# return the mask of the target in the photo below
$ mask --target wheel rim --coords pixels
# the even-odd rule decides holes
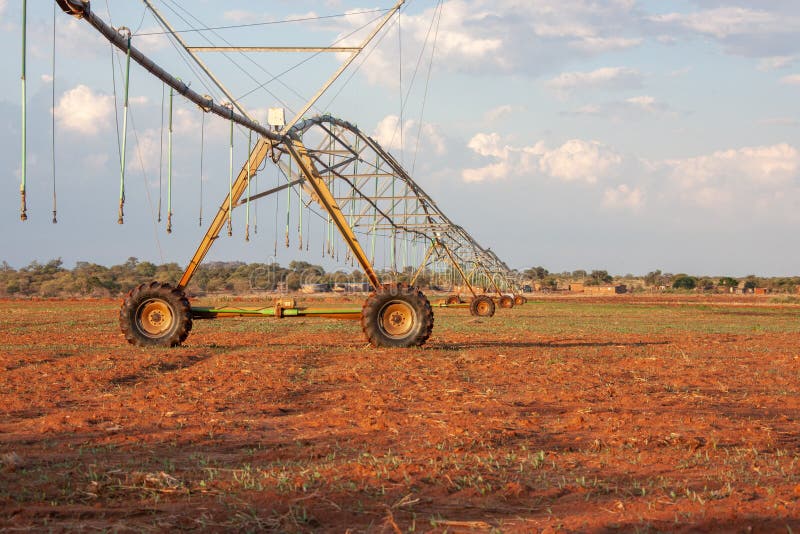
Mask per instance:
[[[155,338],[161,337],[165,333],[172,329],[174,322],[174,314],[172,309],[166,301],[155,299],[151,299],[144,302],[138,307],[136,315],[136,322],[141,332],[148,337]]]
[[[489,311],[489,307],[490,307],[488,302],[484,300],[482,300],[477,304],[476,308],[480,316],[481,315],[487,315]]]
[[[394,338],[401,338],[406,336],[412,329],[415,323],[416,316],[413,308],[404,302],[398,301],[393,301],[386,304],[381,311],[379,315],[380,320],[379,323],[382,331],[388,336]]]

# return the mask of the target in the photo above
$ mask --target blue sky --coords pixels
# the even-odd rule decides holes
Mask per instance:
[[[428,31],[437,14],[437,2],[412,0],[388,26],[385,37],[358,69],[321,98],[318,109],[354,122],[398,156],[445,212],[513,267],[543,265],[551,270],[606,269],[615,274],[642,274],[655,269],[713,275],[796,275],[800,269],[800,252],[794,245],[800,221],[800,3],[793,0],[726,1],[444,0],[427,96],[423,101],[431,41]],[[192,104],[176,101],[173,234],[153,220],[158,198],[161,84],[134,67],[131,87],[133,126],[128,154],[126,224],[116,225],[119,176],[110,49],[91,27],[57,12],[56,148],[59,224],[51,224],[51,95],[52,4],[29,1],[29,221],[19,222],[20,114],[20,2],[0,0],[0,43],[7,52],[1,60],[6,75],[0,81],[0,158],[5,194],[0,195],[0,258],[15,266],[60,257],[69,265],[79,260],[110,264],[129,258],[186,263],[203,233],[197,222],[200,203],[199,134],[202,115]],[[178,29],[187,28],[185,6],[208,27],[354,13],[350,16],[220,31],[233,44],[316,45],[332,43],[380,15],[390,2],[319,1],[227,2],[162,0],[155,3]],[[184,64],[140,2],[94,1],[91,6],[106,20],[135,29],[133,43],[203,93],[203,82]],[[320,256],[280,248],[274,259],[275,203],[271,198],[258,206],[260,232],[248,243],[243,242],[243,213],[235,214],[235,237],[222,236],[208,257],[217,260],[322,262]],[[313,58],[264,91],[256,91],[241,102],[258,117],[280,102],[295,110],[337,66],[336,56]],[[227,123],[207,116],[203,180],[203,211],[208,222],[227,189]],[[244,71],[217,56],[207,60],[237,98],[260,82],[304,58],[258,55],[238,62]],[[243,160],[248,139],[236,133],[236,161]],[[260,178],[268,184],[278,177],[267,168]],[[186,36],[194,44],[204,44],[196,33]],[[277,214],[286,217],[281,199]],[[359,32],[342,42],[358,41]]]

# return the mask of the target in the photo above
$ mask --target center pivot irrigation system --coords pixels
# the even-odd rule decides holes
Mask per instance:
[[[228,317],[319,317],[359,319],[368,341],[375,346],[403,347],[423,345],[433,329],[433,307],[468,307],[473,315],[493,316],[496,304],[507,309],[526,301],[517,291],[511,270],[491,250],[483,248],[460,226],[452,222],[392,155],[351,123],[326,115],[302,118],[307,111],[402,6],[403,0],[390,9],[360,47],[334,49],[351,51],[352,55],[291,121],[268,128],[254,121],[233,97],[226,106],[215,102],[209,96],[197,93],[131,45],[130,30],[116,29],[99,18],[86,0],[54,0],[63,11],[90,24],[111,43],[169,87],[201,108],[259,135],[235,180],[231,175],[230,189],[176,287],[159,281],[141,285],[129,292],[120,310],[120,326],[127,340],[133,344],[175,346],[186,340],[194,320]],[[359,265],[373,289],[361,308],[298,307],[293,299],[281,299],[272,307],[193,307],[186,297],[184,291],[224,226],[230,227],[232,209],[283,191],[299,200],[300,216],[315,203],[329,233],[322,245],[330,247],[336,230],[346,246],[346,260]],[[415,284],[420,276],[433,273],[450,280],[452,295],[432,305]],[[267,191],[252,193],[252,180],[268,158],[277,166],[284,180]],[[143,0],[153,14],[224,94],[231,96],[196,54],[162,17],[149,0]],[[395,270],[401,261],[411,277],[409,284],[383,282],[374,266],[378,254]],[[222,50],[240,50],[231,46]]]

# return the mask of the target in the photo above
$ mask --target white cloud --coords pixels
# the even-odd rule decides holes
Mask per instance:
[[[676,184],[685,191],[693,192],[715,190],[721,190],[727,188],[753,190],[786,186],[796,179],[800,170],[800,154],[796,148],[784,143],[770,146],[748,147],[715,152],[709,155],[679,160],[667,160],[666,165],[672,169],[672,176]]]
[[[233,10],[228,10],[223,13],[223,18],[227,21],[238,23],[257,23],[268,23],[277,21],[277,18],[268,12],[256,12],[249,10],[235,9]],[[319,17],[319,13],[313,11],[309,11],[304,13],[291,14],[281,19],[284,20],[292,20],[313,19]]]
[[[546,82],[547,87],[562,95],[566,95],[576,90],[593,89],[619,89],[640,87],[642,83],[642,76],[640,72],[634,69],[619,67],[606,67],[589,72],[566,72]]]
[[[640,45],[644,40],[640,38],[606,37],[586,37],[580,40],[570,43],[571,47],[588,52],[597,53],[603,53],[635,47]]]
[[[566,115],[585,116],[598,116],[606,114],[601,107],[597,105],[584,105],[574,110],[567,112],[562,113]]]
[[[484,116],[484,119],[489,122],[493,122],[507,117],[511,115],[516,111],[514,107],[510,105],[502,105],[491,109],[486,112]]]
[[[54,111],[55,117],[61,127],[67,130],[89,135],[94,135],[109,129],[113,112],[113,96],[96,93],[84,85],[80,85],[64,93],[61,97]]]
[[[472,183],[487,181],[493,181],[507,178],[512,174],[510,164],[506,161],[501,161],[480,168],[472,169],[464,169],[462,172],[462,177],[465,182]]]
[[[169,46],[169,40],[168,35],[164,34],[162,28],[158,26],[151,26],[153,27],[143,28],[138,31],[139,35],[133,35],[131,43],[132,45],[147,55],[152,54]]]
[[[607,147],[596,141],[585,141],[576,139],[568,141],[559,148],[544,153],[540,160],[540,167],[543,172],[551,176],[567,181],[583,181],[591,184],[597,182],[598,178],[605,175],[614,167],[621,163],[622,158]]]
[[[199,114],[194,109],[190,110],[184,108],[180,108],[173,111],[173,132],[179,134],[196,134],[201,129],[201,122],[199,118]],[[227,120],[206,121],[206,126],[209,132],[228,132],[229,124]]]
[[[590,0],[449,0],[444,3],[440,22],[436,6],[417,14],[404,13],[402,24],[404,68],[412,72],[421,50],[430,36],[429,29],[438,21],[436,47],[435,68],[445,71],[476,74],[482,76],[511,73],[536,76],[558,70],[570,62],[640,45],[643,41],[639,31],[639,15],[635,3],[625,0],[598,2]],[[396,81],[398,51],[397,26],[394,22],[379,46],[373,51],[361,72],[374,84],[386,84]],[[374,14],[363,14],[350,17],[341,23],[340,38],[372,19]],[[348,39],[348,44],[359,42],[363,36],[363,32]],[[429,41],[424,56],[431,52]]]
[[[758,69],[762,71],[770,71],[783,69],[791,67],[796,58],[792,56],[774,56],[763,58],[759,61]]]
[[[400,118],[396,115],[388,115],[378,123],[371,137],[381,145],[387,151],[397,151],[403,149],[407,152],[413,151],[416,146],[417,135],[420,134],[420,143],[432,147],[434,154],[441,155],[447,151],[444,138],[434,125],[427,123],[423,123],[421,132],[419,132],[419,122],[415,120],[406,120],[403,126],[402,139],[400,133]]]
[[[497,159],[492,163],[481,167],[462,170],[462,178],[468,182],[478,182],[495,180],[503,178],[524,176],[528,177],[542,174],[567,182],[578,181],[593,185],[599,178],[607,176],[612,169],[621,163],[622,158],[608,147],[596,141],[570,140],[555,149],[548,149],[542,141],[529,146],[517,147],[504,143],[498,133],[478,133],[469,141],[468,146],[476,155]]]
[[[610,208],[626,208],[638,211],[644,204],[645,196],[642,190],[638,187],[632,187],[625,184],[621,184],[614,188],[608,188],[604,191],[603,198],[603,205]]]
[[[134,163],[137,171],[142,165],[147,172],[157,171],[160,160],[159,155],[163,149],[166,154],[166,133],[165,131],[163,147],[161,141],[161,133],[160,129],[148,129],[138,132],[133,138],[134,144],[129,146],[127,150],[127,158],[129,162]]]
[[[667,109],[666,105],[658,101],[655,97],[643,95],[643,96],[632,97],[625,100],[625,104],[639,111],[642,111],[653,114],[661,112]]]
[[[683,68],[674,70],[669,72],[667,75],[670,78],[678,78],[683,77],[687,75],[692,71],[692,67],[685,67]]]
[[[781,78],[781,83],[788,85],[800,85],[800,74],[794,74],[796,75],[791,75]]]
[[[734,35],[771,32],[784,27],[784,22],[774,14],[764,11],[759,11],[738,7],[722,7],[690,13],[672,13],[652,16],[650,19],[654,22],[665,25],[680,27],[701,34],[712,36],[721,39]]]
[[[768,146],[734,148],[688,158],[653,161],[625,158],[613,148],[596,141],[572,139],[552,149],[541,142],[526,146],[515,146],[507,142],[497,133],[479,133],[469,141],[468,148],[477,156],[491,159],[487,164],[461,170],[462,181],[474,183],[497,181],[553,178],[550,187],[558,183],[587,185],[582,194],[609,209],[618,209],[641,213],[649,198],[658,198],[661,206],[671,206],[670,210],[683,210],[688,215],[699,208],[730,217],[775,215],[776,211],[787,210],[793,213],[800,202],[800,151],[795,147],[785,143]]]
[[[53,82],[53,76],[49,74],[42,74],[40,78],[43,83],[47,83],[48,84]]]
[[[728,53],[752,57],[773,58],[794,55],[800,50],[800,45],[794,37],[800,29],[800,13],[795,2],[776,3],[770,4],[759,2],[754,7],[740,6],[717,6],[686,13],[676,12],[645,17],[647,21],[653,25],[653,30],[672,40],[676,40],[678,36],[699,36],[720,43]],[[770,63],[768,59],[761,68],[770,68]]]
[[[468,148],[482,156],[488,157],[507,158],[512,148],[508,146],[502,146],[501,140],[499,134],[495,133],[486,134],[480,133],[474,136],[468,143]]]
[[[86,155],[83,159],[83,165],[84,170],[91,171],[92,174],[98,174],[104,172],[110,160],[110,155],[106,152],[96,152]]]
[[[674,115],[669,105],[652,96],[643,95],[628,98],[624,100],[608,102],[601,104],[585,105],[573,110],[561,113],[564,115],[573,116],[587,116],[609,118],[614,121],[633,120],[638,120],[647,115],[653,116]]]
[[[800,121],[796,119],[788,117],[775,117],[773,118],[764,119],[759,121],[759,124],[769,125],[776,126],[795,126],[800,125]]]

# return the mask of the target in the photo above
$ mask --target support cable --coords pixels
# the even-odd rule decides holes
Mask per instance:
[[[139,160],[142,172],[143,184],[151,214],[151,220],[153,224],[154,237],[157,247],[159,256],[163,264],[164,257],[158,234],[158,226],[153,209],[153,205],[148,186],[148,180],[141,150],[141,145],[136,128],[133,113],[130,114],[131,126],[136,143]],[[116,130],[115,128],[118,150],[120,150],[118,103],[116,88],[116,80],[115,67],[118,67],[122,76],[122,64],[115,64],[114,43],[110,42],[110,47],[112,63],[112,76],[114,99],[115,122]],[[106,1],[106,6],[110,22],[112,18],[108,1]],[[119,34],[112,27],[110,30],[115,35]],[[116,45],[121,49],[125,49],[127,47]]]
[[[428,93],[433,64],[438,36],[443,7],[442,1],[440,0],[438,8],[439,7],[438,17],[435,16],[436,20],[436,24],[429,63],[424,92],[421,106],[419,124],[412,162],[411,169],[411,174],[413,175],[421,139],[421,135],[426,102]]]
[[[391,23],[388,30],[380,35],[378,37],[371,49],[365,54],[362,53],[360,63],[355,68],[351,69],[350,74],[340,86],[336,93],[333,95],[324,107],[324,109],[330,109],[333,103],[348,85],[355,75],[364,65],[371,55],[379,46],[382,41],[391,29],[394,23]],[[334,43],[334,45],[343,40],[341,39]],[[352,34],[352,33],[345,37],[345,38]],[[363,27],[357,30],[361,30]]]
[[[162,264],[164,261],[164,257],[158,234],[158,224],[155,218],[154,209],[149,186],[149,182],[142,152],[142,144],[138,136],[133,112],[131,111],[130,120],[131,118],[131,129],[133,133],[139,162],[142,173],[143,184],[153,225],[154,237]]]
[[[230,42],[207,26],[189,10],[177,3],[173,2],[177,8],[184,12],[201,26],[208,30],[228,46],[233,46]],[[260,83],[258,79],[254,77],[248,69],[239,64],[228,54],[224,52],[223,56],[227,59],[246,76],[256,83]],[[259,63],[254,60],[247,54],[243,52],[239,52],[239,54],[260,70],[269,76],[275,76]],[[265,87],[264,89],[269,95],[283,106],[291,111],[292,107],[285,102],[278,96]],[[299,92],[279,79],[277,81],[286,88],[304,101],[307,100]],[[173,8],[168,5],[165,6],[185,23],[189,26],[193,26],[190,22]],[[203,34],[200,36],[211,45],[215,44],[210,39]]]
[[[210,31],[219,30],[234,29],[291,23],[324,20],[322,19],[341,18],[357,15],[374,13],[378,12],[385,13],[390,9],[372,9],[368,10],[356,11],[339,14],[328,15],[271,21],[262,22],[211,27],[206,27],[202,29],[192,28],[181,30],[175,30],[171,33],[185,33]],[[163,35],[172,32],[156,32],[136,33],[135,36],[146,36]]]
[[[398,83],[400,102],[399,118],[400,138],[400,162],[403,166],[404,158],[404,146],[403,142],[404,138],[404,108],[405,102],[403,96],[403,73],[402,40],[401,13],[399,9],[397,13],[398,43]]]
[[[278,79],[320,55],[322,52],[317,52],[302,60],[264,82],[246,92],[239,97],[240,100],[261,89],[273,81]],[[333,42],[331,46],[335,46],[373,23],[382,17],[379,16],[372,19],[363,25],[357,28]],[[291,127],[291,125],[287,125],[286,126]]]

